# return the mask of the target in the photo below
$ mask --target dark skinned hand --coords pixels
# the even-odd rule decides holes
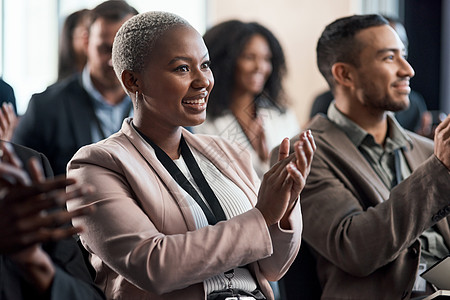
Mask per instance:
[[[300,133],[300,138],[295,144],[293,153],[289,156],[289,139],[284,139],[280,145],[279,154],[279,162],[276,164],[264,175],[258,195],[258,202],[256,206],[261,212],[265,219],[268,226],[269,226],[281,221],[281,227],[287,229],[289,228],[288,218],[301,192],[305,185],[306,179],[309,174],[312,160],[316,147],[313,136],[310,131]]]
[[[75,180],[62,177],[53,179],[45,179],[42,168],[37,159],[33,158],[29,161],[30,176],[23,168],[20,161],[15,154],[9,144],[2,143],[1,147],[2,157],[0,164],[0,254],[8,256],[21,270],[25,279],[29,281],[39,292],[44,292],[50,287],[54,276],[54,267],[50,257],[41,249],[41,243],[68,238],[82,230],[78,227],[72,227],[70,223],[72,218],[90,213],[93,208],[86,208],[68,212],[65,208],[66,201],[75,197],[80,197],[92,191],[92,187],[79,187],[68,193],[64,190],[67,186],[75,184]]]

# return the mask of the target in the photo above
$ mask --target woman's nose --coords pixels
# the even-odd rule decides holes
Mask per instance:
[[[204,88],[208,87],[213,81],[213,79],[212,75],[210,71],[206,71],[198,70],[200,71],[196,72],[196,75],[192,83],[192,86],[197,89]]]

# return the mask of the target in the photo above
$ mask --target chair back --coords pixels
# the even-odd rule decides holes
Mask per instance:
[[[288,271],[279,282],[279,286],[282,299],[287,300],[320,300],[322,291],[318,278],[316,270],[316,260],[308,244],[303,239],[302,242],[299,253]]]

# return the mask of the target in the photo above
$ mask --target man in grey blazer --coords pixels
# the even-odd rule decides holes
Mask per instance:
[[[118,0],[109,0],[100,4],[92,10],[92,18],[89,33],[89,38],[87,56],[87,64],[82,72],[49,87],[43,92],[32,96],[26,112],[21,118],[13,136],[12,141],[36,150],[46,155],[56,175],[65,174],[67,163],[80,147],[105,138],[120,129],[123,119],[132,113],[132,106],[130,98],[126,95],[112,68],[111,61],[111,50],[115,35],[122,24],[132,16],[139,12],[124,1]]]
[[[330,107],[326,115],[317,115],[309,125],[316,140],[317,150],[313,160],[311,172],[301,196],[301,202],[304,224],[303,239],[313,253],[320,290],[318,297],[325,299],[408,299],[433,294],[433,287],[418,276],[418,269],[428,268],[450,251],[450,230],[448,217],[450,210],[450,118],[445,119],[438,128],[434,142],[403,129],[395,120],[391,113],[408,107],[410,90],[409,81],[415,72],[405,59],[405,48],[398,36],[385,19],[377,15],[356,15],[336,20],[326,27],[317,44],[317,64],[334,94],[335,102]],[[299,285],[298,278],[305,275],[296,272],[296,264],[305,263],[300,252],[295,263],[283,280],[288,299],[299,299],[292,295],[292,290]],[[302,295],[309,286],[303,286],[303,290],[296,290],[297,295]]]

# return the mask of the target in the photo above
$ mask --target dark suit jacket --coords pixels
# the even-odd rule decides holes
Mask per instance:
[[[72,237],[61,241],[45,243],[42,247],[50,257],[54,263],[56,271],[55,277],[50,291],[45,299],[52,299],[56,300],[65,299],[77,299],[81,300],[94,299],[104,299],[102,292],[95,286],[82,257],[81,251],[76,242]],[[0,300],[7,300],[34,299],[40,299],[37,295],[36,291],[24,281],[22,276],[14,263],[9,260],[6,256],[0,255]],[[46,177],[52,177],[53,173],[48,161],[43,154],[21,146],[12,144],[16,153],[25,166],[30,157],[37,157],[43,165]]]
[[[66,170],[66,166],[68,162],[79,148],[92,142],[90,127],[95,120],[95,114],[92,105],[92,100],[81,84],[81,75],[78,74],[74,76],[50,86],[42,93],[33,95],[29,103],[26,113],[22,116],[14,134],[12,141],[18,144],[26,146],[44,154],[48,158],[53,169],[56,175],[65,174]]]
[[[448,218],[450,211],[450,172],[433,154],[433,144],[431,140],[419,136],[411,132],[406,132],[412,140],[413,146],[403,150],[406,160],[414,173],[391,190],[386,187],[360,152],[352,143],[344,132],[322,115],[317,115],[309,125],[318,146],[312,164],[311,172],[301,196],[301,203],[304,223],[303,238],[311,247],[316,257],[318,277],[323,290],[321,299],[409,299],[418,267],[420,254],[420,243],[418,238],[425,229],[435,226],[442,235],[447,246],[450,247],[450,232]],[[295,278],[295,274],[288,272],[287,277]]]
[[[0,106],[5,102],[10,103],[12,104],[15,112],[17,113],[16,105],[16,101],[14,91],[12,87],[2,79],[0,77]]]

